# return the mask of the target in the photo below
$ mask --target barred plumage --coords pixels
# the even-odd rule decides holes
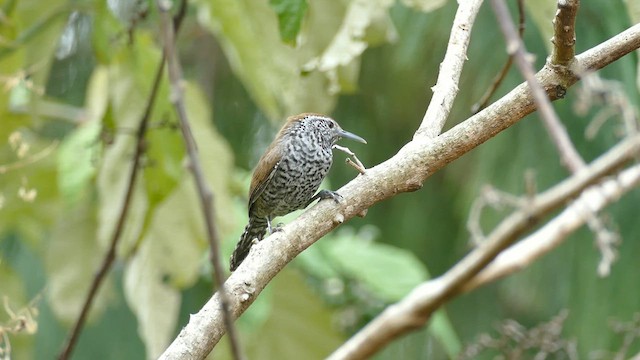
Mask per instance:
[[[231,257],[230,266],[231,271],[235,270],[248,254],[254,241],[260,241],[271,226],[272,219],[305,207],[313,200],[333,195],[329,192],[314,195],[332,164],[332,146],[343,137],[366,143],[364,139],[345,131],[332,119],[324,115],[309,113],[304,113],[289,118],[258,162],[253,174],[250,188],[248,209],[249,221]]]

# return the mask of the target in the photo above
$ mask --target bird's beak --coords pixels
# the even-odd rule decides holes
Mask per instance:
[[[366,140],[359,136],[344,130],[340,129],[337,132],[339,136],[343,138],[347,138],[353,140],[366,144],[367,144]]]

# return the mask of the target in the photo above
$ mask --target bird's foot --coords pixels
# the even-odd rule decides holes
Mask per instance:
[[[280,232],[285,230],[283,229],[285,224],[283,223],[278,223],[276,226],[271,229],[271,234],[275,233],[276,232]]]
[[[328,190],[321,190],[309,200],[305,207],[306,207],[318,199],[323,200],[329,199],[333,199],[335,202],[339,204],[343,199],[341,195],[334,191]]]

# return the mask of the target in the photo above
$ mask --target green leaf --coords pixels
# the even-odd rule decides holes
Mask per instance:
[[[108,4],[115,3],[120,4],[128,1],[119,1],[113,2],[103,1],[99,1],[95,3],[95,15],[92,24],[92,30],[91,35],[94,52],[98,61],[104,64],[110,63],[114,54],[114,46],[123,45],[126,43],[126,36],[122,35],[126,30],[114,15],[108,8]],[[114,39],[121,39],[118,43]]]
[[[422,263],[410,252],[387,244],[372,242],[364,242],[355,237],[341,237],[329,243],[327,252],[341,270],[349,276],[360,281],[377,297],[387,302],[395,302],[400,300],[416,286],[428,279],[428,272]]]
[[[462,346],[461,342],[445,310],[442,308],[434,313],[429,326],[429,330],[432,335],[437,338],[440,343],[441,343],[450,359],[456,358],[461,350]]]
[[[104,245],[111,239],[122,210],[126,190],[129,185],[136,145],[136,132],[145,109],[154,71],[159,62],[160,54],[148,36],[141,35],[136,38],[137,46],[133,48],[124,48],[114,55],[114,62],[109,68],[109,91],[110,115],[114,120],[115,130],[113,143],[105,148],[103,158],[98,171],[97,182],[99,201],[99,220],[98,237]],[[143,177],[139,177],[134,187],[129,211],[118,250],[120,254],[126,254],[136,246],[153,211],[152,207],[157,201],[150,204],[147,196]],[[156,111],[162,110],[166,102],[158,101]]]
[[[329,243],[323,241],[309,248],[298,256],[295,260],[297,264],[301,265],[305,272],[312,276],[323,279],[339,278],[340,274],[332,265],[330,261],[327,260],[327,256],[325,251],[326,243]]]
[[[627,0],[626,3],[627,10],[632,23],[639,23],[640,21],[640,3],[636,1]]]
[[[427,279],[428,275],[426,268],[411,252],[389,245],[380,243],[359,241],[357,237],[343,237],[335,240],[327,247],[327,251],[340,269],[348,275],[362,282],[377,297],[387,302],[397,302],[410,292],[413,288]]]
[[[94,161],[97,157],[99,146],[98,136],[101,128],[99,122],[92,122],[80,127],[69,136],[65,140],[61,145],[58,152],[58,184],[61,196],[69,203],[74,203],[79,200],[90,183],[96,171]]]
[[[58,154],[58,184],[61,194],[67,202],[73,203],[77,201],[86,189],[96,172],[95,162],[99,157],[100,144],[99,135],[101,128],[101,120],[106,110],[107,106],[108,72],[106,68],[97,68],[94,72],[88,88],[87,99],[87,120],[62,142]]]
[[[328,113],[335,107],[336,96],[327,92],[327,80],[325,74],[317,72],[309,74],[302,71],[301,66],[324,49],[339,26],[344,12],[344,5],[333,1],[311,2],[305,18],[305,25],[301,32],[312,34],[306,41],[295,48],[283,43],[278,28],[278,20],[268,2],[248,0],[199,0],[194,2],[198,8],[202,25],[212,31],[220,41],[221,46],[234,72],[241,80],[257,105],[272,120],[280,120],[291,114],[310,111]]]
[[[145,154],[146,164],[143,170],[144,174],[144,185],[151,208],[162,201],[171,193],[185,173],[185,169],[183,165],[183,161],[185,153],[183,140],[179,129],[163,127],[148,131],[145,142],[146,146]]]
[[[300,31],[301,24],[307,10],[308,5],[306,0],[270,0],[270,4],[271,6],[278,16],[278,19],[280,34],[282,41],[290,45],[295,45],[297,36]]]

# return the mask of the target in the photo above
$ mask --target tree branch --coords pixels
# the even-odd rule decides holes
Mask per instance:
[[[389,160],[367,170],[366,175],[359,176],[339,190],[345,201],[340,204],[322,202],[312,207],[278,232],[255,245],[245,261],[227,280],[226,287],[231,295],[231,311],[236,318],[247,309],[272,278],[289,262],[301,252],[338,225],[334,220],[337,214],[347,220],[361,213],[376,203],[401,193],[419,189],[427,178],[448,164],[512,125],[534,110],[534,103],[526,84],[521,84],[489,107],[437,137],[416,136]],[[217,292],[197,314],[192,315],[189,322],[165,352],[163,359],[204,358],[224,334],[223,318],[220,308],[220,296]],[[640,47],[640,23],[575,58],[582,69],[594,71],[605,66]],[[557,73],[546,65],[537,75],[537,79],[553,101],[578,80],[577,75]],[[428,125],[420,125],[423,130],[436,128]]]
[[[560,245],[570,234],[588,221],[588,212],[597,212],[603,209],[608,205],[615,202],[625,193],[640,185],[640,165],[635,165],[622,171],[612,179],[586,189],[577,199],[558,215],[534,233],[521,240],[497,256],[492,262],[470,281],[465,284],[462,291],[467,292],[491,282],[498,280],[525,268],[541,257]]]
[[[224,325],[229,335],[232,355],[237,360],[245,359],[239,343],[237,330],[235,328],[229,307],[229,297],[224,285],[225,280],[224,271],[220,258],[220,243],[213,222],[215,215],[213,205],[213,194],[206,182],[200,162],[196,144],[189,123],[185,106],[182,71],[175,49],[175,40],[174,25],[169,14],[172,2],[165,0],[157,0],[157,6],[160,12],[162,32],[164,44],[164,53],[167,60],[168,70],[171,87],[171,100],[177,113],[189,160],[189,168],[192,172],[201,203],[207,235],[210,246],[211,258],[213,265],[215,278],[220,296],[220,308],[223,314]]]
[[[392,340],[400,335],[423,326],[434,311],[446,301],[461,292],[461,288],[485,267],[502,251],[512,244],[524,233],[535,225],[543,216],[560,207],[569,199],[573,198],[590,185],[619,168],[627,162],[634,159],[640,151],[640,136],[636,136],[621,143],[596,160],[588,167],[534,198],[527,207],[517,210],[500,223],[484,242],[443,275],[418,286],[402,300],[386,309],[329,357],[333,360],[352,359],[366,359]]]
[[[554,45],[552,50],[551,59],[551,63],[563,66],[570,66],[574,59],[576,38],[575,33],[575,27],[576,15],[579,8],[580,0],[558,0],[558,8],[553,21],[554,29],[554,35],[551,41]]]
[[[555,112],[542,88],[535,78],[535,72],[521,38],[515,35],[515,26],[511,20],[504,0],[492,0],[492,4],[496,13],[497,18],[507,42],[507,49],[513,49],[516,62],[520,71],[532,89],[537,107],[540,111],[541,119],[551,139],[560,154],[561,162],[570,172],[574,174],[585,166],[585,162],[573,144],[566,129]],[[554,50],[552,56],[547,60],[559,71],[571,72],[570,65],[574,61],[575,35],[575,19],[579,5],[579,0],[564,1],[560,0],[554,21]],[[601,219],[596,212],[588,213],[588,225],[596,237],[596,241],[603,255],[599,272],[603,276],[607,274],[611,263],[615,257],[612,247],[615,237],[611,231],[607,230]]]
[[[436,84],[432,89],[434,93],[419,128],[413,137],[426,136],[432,138],[439,135],[448,117],[459,89],[458,85],[464,62],[467,58],[467,49],[470,41],[471,29],[483,0],[472,0],[460,2],[453,24],[445,56],[440,66],[440,72]]]
[[[535,77],[535,71],[529,59],[531,55],[527,53],[521,38],[517,36],[515,26],[510,17],[509,12],[504,0],[492,0],[491,3],[502,32],[505,37],[508,50],[513,57],[517,66],[527,82],[532,92],[535,103],[545,127],[554,144],[558,150],[563,163],[573,174],[586,164],[573,145],[565,128],[551,105],[546,93]],[[575,44],[575,35],[572,35],[573,42],[570,46],[571,50],[564,49],[562,53],[566,56],[570,53],[572,62],[573,58],[573,44]],[[566,11],[562,14],[569,12],[575,17],[579,1],[575,0],[575,11]],[[567,0],[561,0],[558,2],[559,14],[562,8],[566,8],[560,3],[566,4]],[[552,65],[561,65],[552,61]],[[556,33],[555,37],[562,36]],[[570,63],[565,58],[565,63]],[[570,71],[570,69],[564,70],[561,71]]]
[[[513,55],[509,55],[507,60],[498,74],[494,78],[490,86],[483,95],[472,107],[471,112],[474,114],[483,109],[488,105],[489,101],[506,76],[513,62]],[[524,0],[517,0],[519,21],[518,34],[520,39],[522,39],[525,27]]]

